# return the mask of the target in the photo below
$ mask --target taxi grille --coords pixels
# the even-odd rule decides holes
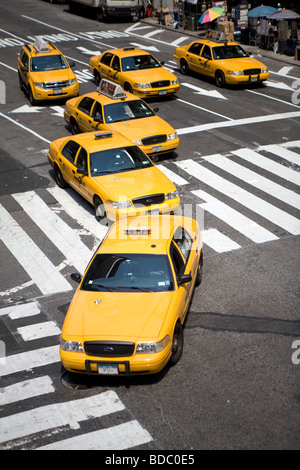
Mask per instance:
[[[47,89],[64,88],[68,87],[68,81],[59,81],[57,82],[45,82],[44,87]]]
[[[141,197],[133,199],[132,201],[134,205],[142,205],[147,206],[152,205],[159,204],[164,202],[165,197],[164,193],[158,193],[160,194],[155,194]]]
[[[151,85],[152,88],[159,88],[166,87],[170,86],[170,81],[168,80],[162,80],[160,81],[152,82]]]
[[[261,73],[261,69],[259,68],[255,68],[251,69],[246,69],[243,71],[244,75],[257,75]]]
[[[88,341],[84,343],[84,350],[87,355],[105,357],[113,357],[130,356],[134,353],[135,344],[131,342],[116,342],[112,341],[108,342],[104,341]]]
[[[143,139],[142,138],[142,143],[144,146],[160,144],[166,142],[167,140],[167,135],[163,134],[162,135],[158,135],[147,137]]]

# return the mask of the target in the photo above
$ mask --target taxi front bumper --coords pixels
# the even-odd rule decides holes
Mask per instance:
[[[107,204],[104,204],[107,217],[111,220],[115,221],[119,219],[141,216],[142,215],[167,214],[166,213],[176,212],[180,206],[180,199],[178,196],[177,198],[171,199],[160,204],[156,204],[151,206],[143,206],[139,207],[133,205],[127,208],[121,209],[116,209],[111,206]]]
[[[46,88],[38,87],[34,85],[32,88],[33,94],[34,99],[42,101],[50,100],[67,99],[72,98],[78,96],[79,92],[79,87],[78,83],[76,83],[67,87]]]
[[[179,90],[180,89],[180,85],[173,85],[175,86],[170,86],[166,88],[139,88],[133,87],[133,93],[138,96],[142,98],[144,98],[164,96],[176,94]]]
[[[269,72],[264,73],[249,75],[233,75],[228,73],[227,72],[225,76],[226,78],[226,83],[231,84],[236,84],[259,83],[268,79],[269,77]]]
[[[180,141],[181,140],[177,137],[178,138],[167,140],[167,141],[157,145],[148,145],[146,146],[142,145],[140,146],[141,150],[149,156],[153,156],[160,155],[166,153],[168,153],[174,151],[178,148]]]

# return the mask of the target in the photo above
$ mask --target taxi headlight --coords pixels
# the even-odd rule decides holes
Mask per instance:
[[[157,342],[153,342],[139,343],[137,344],[136,353],[139,354],[157,353],[163,351],[168,344],[170,343],[170,339],[169,335],[166,335],[161,341]]]
[[[35,85],[36,88],[44,88],[44,83],[42,82],[36,82]]]
[[[261,69],[261,73],[267,73],[268,72],[268,68],[266,67]]]
[[[170,83],[171,85],[175,85],[179,84],[179,80],[177,79],[173,80],[171,80]]]
[[[228,70],[227,73],[227,74],[232,75],[243,75],[243,71],[232,71]]]
[[[83,352],[83,350],[82,343],[73,341],[66,341],[62,339],[62,336],[60,339],[60,346],[63,351],[78,352]]]
[[[142,141],[140,140],[133,140],[133,141],[136,145],[141,146],[142,145]]]
[[[76,84],[76,80],[74,79],[72,79],[68,81],[69,86],[75,85]]]
[[[177,138],[177,132],[175,132],[171,134],[168,134],[167,139],[169,140],[173,140]]]
[[[179,197],[179,194],[177,190],[166,194],[165,197],[166,200],[169,200],[174,199]]]
[[[107,200],[107,204],[115,209],[121,209],[128,208],[132,206],[132,204],[130,200],[122,201],[115,201]]]
[[[150,84],[148,83],[143,84],[135,83],[133,85],[134,88],[139,88],[141,89],[146,88],[150,88]]]

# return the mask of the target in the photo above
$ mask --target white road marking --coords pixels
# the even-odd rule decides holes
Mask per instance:
[[[18,305],[13,305],[6,307],[0,309],[0,316],[6,315],[10,316],[8,317],[13,320],[21,318],[26,318],[26,317],[38,315],[40,313],[40,309],[37,303],[33,301],[31,302],[30,302]]]
[[[136,420],[133,420],[122,424],[77,436],[40,447],[36,450],[106,450],[122,450],[130,448],[149,442],[153,440],[151,436]]]
[[[287,149],[275,144],[269,144],[271,145],[267,145],[263,146],[263,150],[265,150],[274,154],[299,166],[300,166],[300,154],[297,153]]]
[[[55,387],[54,389],[53,383],[49,376],[44,376],[28,380],[21,382],[15,383],[4,388],[0,388],[0,406],[6,405],[12,403],[28,399],[30,398],[55,392]]]
[[[203,231],[203,242],[208,246],[218,253],[228,252],[234,250],[241,248],[241,246],[223,234],[217,230],[210,228],[212,229],[207,229]]]
[[[190,183],[187,181],[179,175],[161,164],[157,165],[156,165],[174,184],[180,186],[185,185]]]
[[[5,376],[26,370],[31,370],[31,369],[55,363],[60,362],[59,345],[28,351],[5,357],[5,363],[3,364],[0,363],[0,377]]]
[[[24,341],[30,341],[42,338],[59,335],[62,332],[55,322],[51,321],[47,321],[41,323],[30,325],[25,326],[17,328],[18,333],[21,335]]]
[[[38,247],[33,241],[4,208],[0,204],[0,238],[18,261],[43,294],[52,294],[63,291],[72,290],[72,287],[58,271],[47,257]]]

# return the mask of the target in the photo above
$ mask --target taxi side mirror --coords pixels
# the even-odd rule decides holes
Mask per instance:
[[[84,176],[88,176],[88,171],[86,169],[78,168],[77,171],[77,173]]]
[[[186,283],[190,282],[192,279],[192,278],[191,274],[182,274],[178,280],[178,284],[179,286]]]
[[[22,66],[21,69],[21,71],[26,72],[28,71],[28,68],[26,66]]]
[[[93,118],[94,122],[99,123],[103,123],[103,121],[102,117],[95,117]]]
[[[70,61],[69,64],[69,66],[72,67],[70,68],[75,67],[75,62],[74,61]]]
[[[72,280],[78,283],[80,283],[81,279],[81,275],[78,273],[71,273],[71,275],[70,276]]]

